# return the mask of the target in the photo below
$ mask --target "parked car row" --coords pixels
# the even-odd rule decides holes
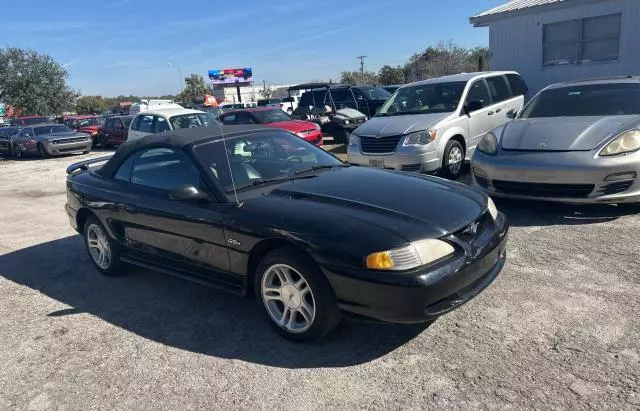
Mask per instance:
[[[0,151],[13,157],[20,158],[27,155],[37,155],[43,158],[65,154],[74,153],[90,153],[93,143],[91,135],[84,133],[78,132],[62,124],[52,123],[45,123],[19,127],[6,127],[0,129]]]

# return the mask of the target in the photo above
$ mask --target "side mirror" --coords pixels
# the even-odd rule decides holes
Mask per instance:
[[[464,109],[465,114],[469,115],[473,112],[480,110],[485,107],[484,106],[484,105],[481,101],[477,100],[472,100],[465,104]]]
[[[171,191],[169,195],[170,199],[179,201],[196,200],[209,200],[209,196],[195,187],[191,185],[185,185]]]
[[[518,113],[517,110],[513,109],[511,110],[510,110],[505,114],[507,118],[511,119],[515,119]]]

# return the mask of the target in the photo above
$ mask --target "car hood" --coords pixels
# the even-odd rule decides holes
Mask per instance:
[[[68,138],[85,137],[89,136],[85,133],[75,132],[68,132],[64,133],[55,133],[36,136],[39,138],[50,140],[53,139],[63,139]]]
[[[562,117],[519,119],[508,123],[503,129],[501,139],[501,145],[503,149],[510,150],[541,151],[590,151],[594,149],[601,143],[625,125],[639,119],[636,115],[630,116],[616,116]]]
[[[312,123],[304,121],[298,120],[291,120],[289,121],[284,121],[265,124],[263,125],[270,127],[279,128],[296,133],[307,130],[315,130],[317,127]]]
[[[319,208],[336,217],[326,221],[326,225],[339,225],[347,219],[362,220],[391,232],[409,241],[440,237],[462,229],[480,217],[487,207],[486,196],[461,184],[439,178],[352,166],[319,172],[315,178],[300,179],[280,185],[261,198],[266,199],[287,199],[278,210],[285,213],[287,207],[315,209]]]
[[[396,135],[401,135],[413,132],[425,130],[429,128],[438,122],[450,115],[452,113],[434,113],[430,114],[420,114],[402,115],[383,117],[374,117],[356,129],[354,133],[361,136],[376,137],[380,137]]]

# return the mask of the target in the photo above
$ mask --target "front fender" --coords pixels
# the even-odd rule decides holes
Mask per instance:
[[[468,133],[468,128],[461,125],[447,128],[445,132],[437,139],[438,142],[436,150],[439,160],[439,165],[441,163],[447,143],[450,141],[453,136],[458,135],[462,136],[465,141],[465,146],[468,154],[469,150],[468,144],[469,146]]]

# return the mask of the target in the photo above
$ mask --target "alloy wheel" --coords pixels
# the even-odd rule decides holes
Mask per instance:
[[[457,146],[453,146],[449,152],[448,161],[449,172],[453,175],[457,175],[459,173],[462,166],[463,158],[461,149]]]
[[[264,305],[272,320],[290,333],[302,333],[309,329],[313,323],[316,313],[316,305],[312,290],[303,276],[294,268],[285,264],[277,264],[269,267],[264,274],[261,285],[261,292]]]
[[[111,264],[112,254],[108,239],[102,228],[95,224],[91,224],[87,229],[87,243],[91,257],[97,266],[104,270],[107,270]]]

